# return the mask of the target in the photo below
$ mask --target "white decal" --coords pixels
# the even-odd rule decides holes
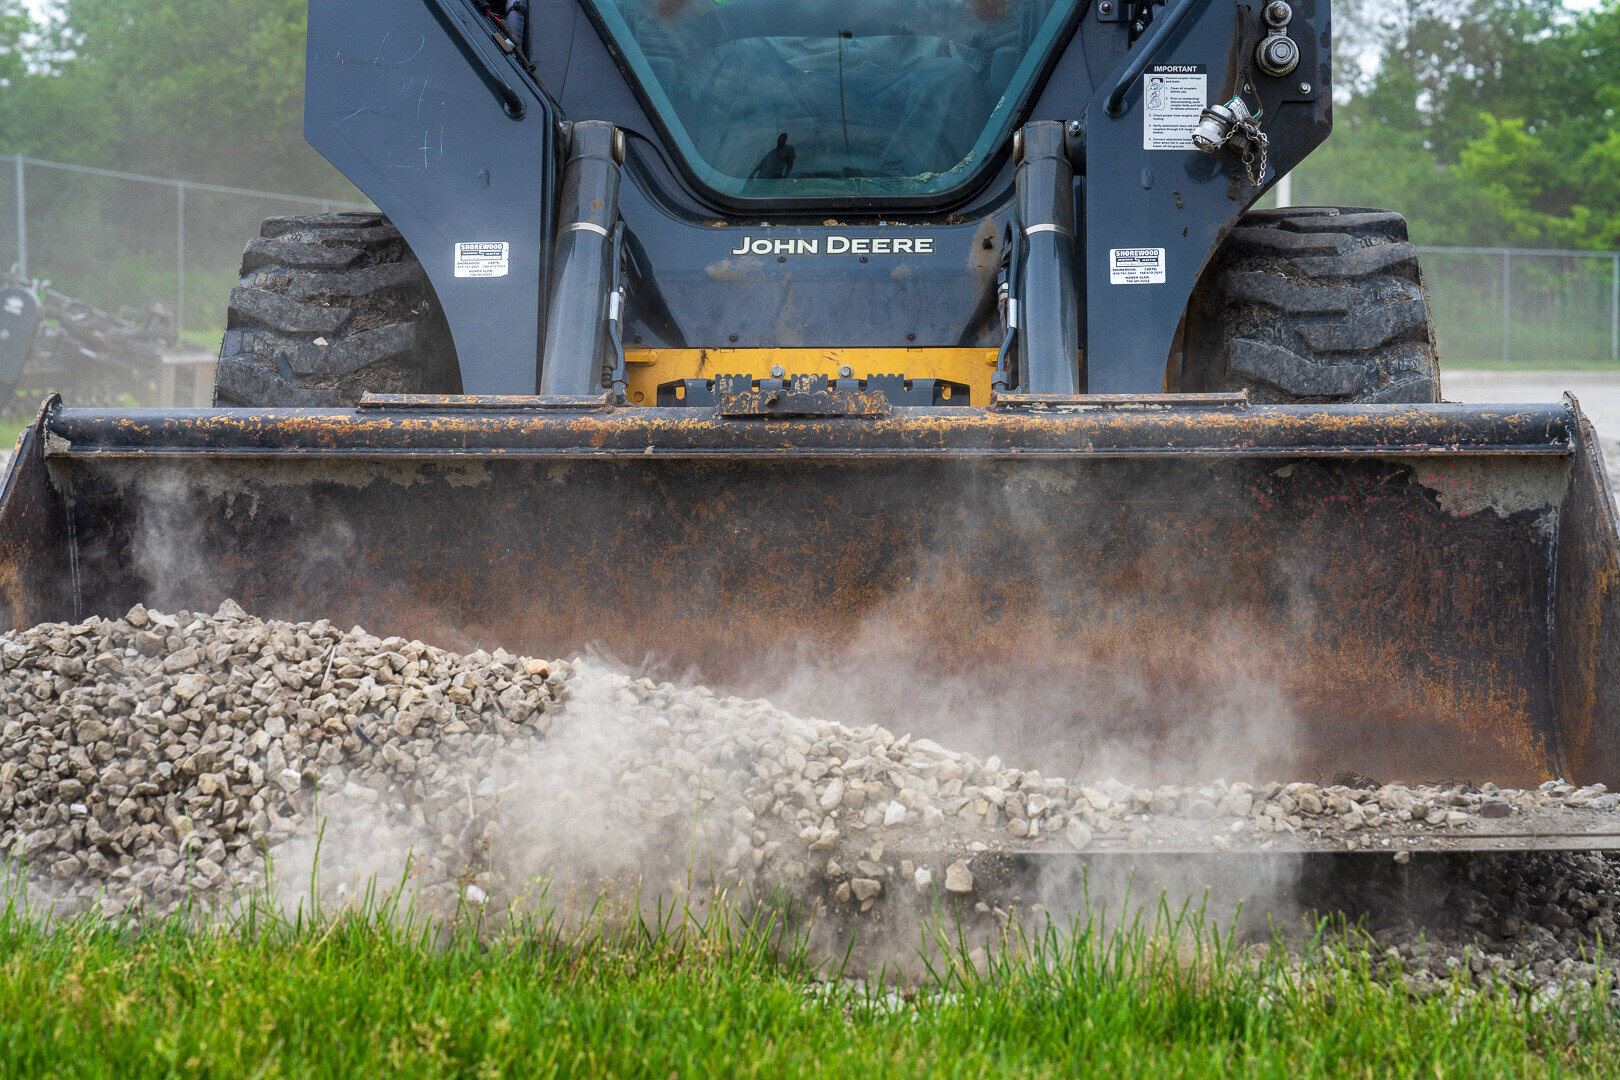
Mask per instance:
[[[1143,146],[1145,150],[1195,150],[1191,135],[1207,102],[1207,76],[1204,65],[1151,65],[1143,76],[1144,125]]]
[[[509,269],[509,243],[504,241],[493,242],[462,242],[455,244],[454,273],[457,278],[491,278],[507,276]]]
[[[820,237],[767,239],[745,235],[737,246],[729,252],[733,255],[813,255],[934,254],[935,237],[850,237],[839,235],[826,235],[824,248]]]
[[[1165,248],[1123,248],[1110,250],[1110,284],[1117,285],[1160,284],[1165,283]]]

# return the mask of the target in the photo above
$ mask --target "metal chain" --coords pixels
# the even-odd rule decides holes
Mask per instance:
[[[1269,138],[1260,128],[1257,118],[1249,117],[1240,122],[1240,126],[1249,139],[1242,158],[1249,181],[1255,187],[1259,187],[1266,173]],[[1259,166],[1255,167],[1255,146],[1259,151]]]

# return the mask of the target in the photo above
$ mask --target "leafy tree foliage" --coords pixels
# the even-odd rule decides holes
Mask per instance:
[[[1418,241],[1434,244],[1531,245],[1609,249],[1620,247],[1620,4],[1617,0],[1577,15],[1554,0],[1405,0],[1405,4],[1379,6],[1377,62],[1336,112],[1334,138],[1296,171],[1295,201],[1389,206],[1407,213]]]
[[[40,26],[20,0],[0,0],[0,150],[135,171],[256,188],[353,198],[353,190],[304,143],[301,132],[306,0],[64,0]]]

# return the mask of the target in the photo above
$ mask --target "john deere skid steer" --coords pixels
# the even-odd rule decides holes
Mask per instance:
[[[53,399],[23,438],[0,494],[0,620],[8,626],[122,611],[136,601],[199,610],[230,596],[263,616],[325,617],[451,645],[567,655],[588,648],[767,696],[816,673],[837,705],[923,734],[972,714],[983,736],[1054,772],[1127,760],[1157,774],[1620,782],[1620,541],[1594,434],[1573,400],[1492,408],[1442,404],[1433,332],[1416,253],[1399,214],[1367,208],[1250,208],[1329,134],[1332,92],[1327,0],[531,0],[493,9],[471,0],[312,0],[304,133],[380,210],[271,220],[247,246],[222,345],[215,410],[84,410]]]

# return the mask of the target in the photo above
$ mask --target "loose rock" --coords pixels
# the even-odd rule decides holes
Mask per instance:
[[[1293,842],[1387,850],[1392,873],[1420,870],[1404,843],[1430,833],[1450,839],[1558,813],[1601,830],[1620,826],[1620,799],[1602,787],[1553,782],[1531,791],[1446,785],[1288,783],[1133,786],[1105,776],[1077,783],[881,729],[796,717],[769,705],[570,663],[480,651],[468,655],[328,624],[260,621],[228,601],[214,614],[131,609],[124,618],[44,625],[0,636],[0,850],[23,862],[32,885],[60,901],[162,913],[193,897],[222,902],[248,894],[293,867],[312,871],[319,839],[324,895],[355,898],[367,879],[405,881],[437,912],[466,902],[501,909],[554,880],[716,886],[759,897],[782,891],[849,911],[942,901],[986,917],[1018,905],[985,869],[977,880],[968,859],[1006,851],[1150,848],[1161,834],[1194,837],[1209,851]],[[1514,891],[1484,875],[1449,885],[1451,901],[1435,903],[1423,916],[1529,956],[1569,958],[1615,936],[1620,877],[1601,856],[1538,857],[1541,876],[1499,870]]]

